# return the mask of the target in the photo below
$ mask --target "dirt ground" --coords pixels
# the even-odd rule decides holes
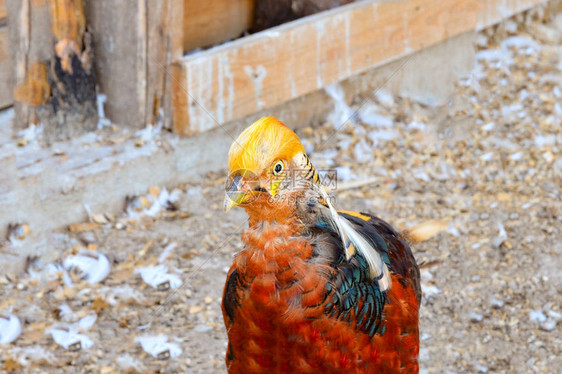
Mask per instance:
[[[429,108],[379,90],[372,99],[357,98],[350,109],[360,111],[354,123],[340,128],[337,113],[324,125],[299,131],[315,167],[338,169],[337,208],[373,212],[400,229],[432,219],[447,220],[448,228],[437,237],[413,248],[418,261],[426,263],[422,275],[424,297],[421,312],[421,373],[553,373],[562,372],[562,304],[562,197],[562,14],[549,24],[513,19],[479,36],[476,66],[471,76],[461,80],[447,107]],[[17,316],[22,324],[22,334],[12,343],[0,347],[0,367],[6,371],[35,373],[56,372],[81,373],[148,372],[223,373],[226,338],[219,304],[226,273],[234,254],[241,249],[240,232],[247,225],[245,213],[240,209],[222,213],[224,174],[209,175],[206,183],[178,186],[169,198],[160,188],[152,188],[147,195],[130,198],[122,215],[94,214],[91,223],[79,224],[59,233],[68,242],[59,264],[45,264],[30,259],[28,274],[17,277],[0,274],[0,314]],[[90,284],[75,272],[65,270],[63,262],[86,248],[107,256],[112,270],[101,282]],[[57,327],[85,335],[82,345],[66,349],[53,340],[52,329]],[[147,284],[137,271],[162,263],[169,271],[151,269],[164,278],[155,281],[156,289]],[[149,336],[167,336],[153,357],[136,339]]]

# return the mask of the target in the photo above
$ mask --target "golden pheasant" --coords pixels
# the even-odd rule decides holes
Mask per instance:
[[[225,361],[230,373],[418,373],[418,310],[421,297],[419,270],[407,241],[387,223],[367,213],[336,211],[329,196],[297,135],[277,119],[267,116],[259,120],[244,131],[233,144],[229,153],[229,178],[226,188],[225,211],[240,205],[249,214],[249,228],[241,235],[246,248],[236,255],[224,288],[222,308],[229,341]]]

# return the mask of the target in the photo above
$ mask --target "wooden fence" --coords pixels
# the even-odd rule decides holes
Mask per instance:
[[[379,0],[361,1],[241,38],[235,41],[204,50],[196,49],[238,37],[252,25],[254,0],[121,0],[0,0],[0,107],[12,106],[14,88],[27,84],[32,89],[45,89],[45,84],[38,83],[36,64],[56,60],[62,52],[54,45],[65,37],[82,45],[78,55],[83,60],[89,37],[93,40],[94,77],[99,91],[107,96],[106,114],[115,124],[137,129],[160,120],[181,135],[193,134],[299,97],[351,76],[399,58],[467,31],[482,29],[547,0],[409,0],[395,1]],[[82,10],[86,25],[83,35],[70,37],[57,35],[56,24],[77,24],[66,19],[77,15],[66,11],[70,5]],[[36,119],[32,114],[36,104],[21,99],[16,105],[17,122],[21,128]]]

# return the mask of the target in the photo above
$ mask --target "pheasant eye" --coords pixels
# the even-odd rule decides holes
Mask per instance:
[[[282,161],[278,161],[275,165],[273,169],[273,174],[276,175],[276,176],[281,174],[283,170],[284,166],[283,162]]]

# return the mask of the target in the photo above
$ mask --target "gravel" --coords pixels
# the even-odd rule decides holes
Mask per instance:
[[[425,264],[422,272],[421,345],[421,373],[554,373],[562,367],[562,340],[560,332],[562,279],[562,232],[562,102],[559,85],[562,80],[562,17],[551,24],[536,21],[539,12],[532,12],[482,33],[478,39],[479,52],[473,74],[460,81],[447,107],[429,107],[379,90],[356,123],[335,131],[339,124],[330,122],[299,131],[317,168],[337,167],[346,181],[339,181],[336,205],[339,209],[371,211],[401,229],[432,219],[449,220],[449,228],[437,237],[414,248],[418,262]],[[167,196],[161,188],[152,188],[147,195],[129,199],[126,214],[97,216],[96,224],[78,225],[64,235],[68,244],[58,264],[42,264],[31,259],[27,275],[0,275],[0,315],[16,316],[23,326],[20,337],[0,349],[0,366],[9,371],[20,367],[22,372],[112,373],[121,371],[203,373],[224,372],[225,334],[220,306],[225,274],[234,253],[241,249],[240,232],[246,225],[246,216],[240,208],[223,215],[222,204],[224,174],[209,174],[204,184],[179,186]],[[93,284],[61,266],[65,259],[86,251],[97,251],[108,258],[112,269],[104,280]],[[68,350],[56,344],[48,331],[56,326],[76,326],[80,320],[93,314],[98,318],[79,332],[94,344],[88,349]],[[169,280],[150,287],[136,269],[166,269],[155,275]],[[147,347],[146,336],[159,345]],[[357,110],[362,97],[350,109]],[[341,114],[350,111],[340,105]]]

